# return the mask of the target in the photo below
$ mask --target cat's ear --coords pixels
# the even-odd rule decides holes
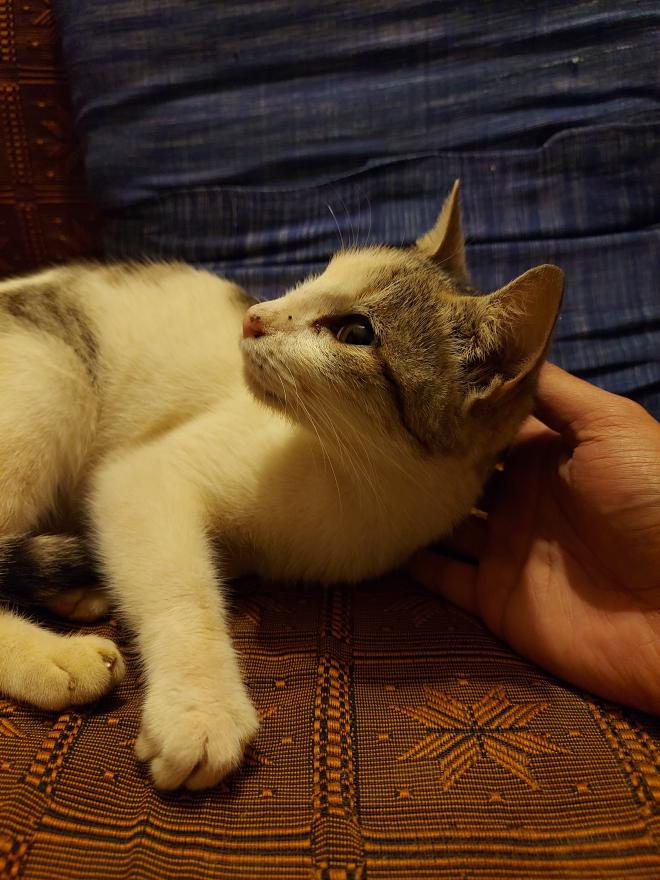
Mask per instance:
[[[468,276],[465,257],[464,238],[462,232],[459,199],[459,190],[460,182],[458,178],[454,183],[451,191],[445,201],[439,216],[434,226],[416,241],[416,247],[426,256],[434,260],[440,267],[461,280],[467,282]]]
[[[486,296],[473,298],[473,334],[466,347],[463,366],[465,374],[472,388],[468,401],[486,403],[500,401],[503,397],[513,395],[527,385],[526,379],[532,380],[546,355],[562,301],[564,285],[564,273],[559,267],[547,264],[529,270],[499,290]]]

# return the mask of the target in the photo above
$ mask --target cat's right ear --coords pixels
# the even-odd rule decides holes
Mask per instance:
[[[459,193],[460,181],[457,179],[444,203],[440,214],[434,226],[416,241],[416,247],[427,257],[432,259],[438,266],[465,283],[469,282],[465,256],[464,238],[462,230],[459,200]]]
[[[483,296],[466,298],[465,303],[472,316],[474,332],[464,351],[464,371],[473,387],[469,399],[471,404],[486,405],[498,402],[517,393],[526,384],[525,380],[533,379],[547,353],[563,297],[564,273],[559,267],[547,264],[529,270],[496,292]]]

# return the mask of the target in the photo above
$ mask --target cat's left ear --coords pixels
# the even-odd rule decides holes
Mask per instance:
[[[525,391],[534,377],[546,355],[562,301],[564,286],[564,272],[558,267],[547,263],[529,270],[499,290],[485,296],[464,298],[471,301],[472,317],[474,332],[465,350],[463,369],[473,389],[468,401],[490,404]]]
[[[434,260],[438,266],[466,283],[469,281],[465,257],[464,237],[462,233],[459,199],[459,191],[460,181],[457,179],[444,203],[440,214],[434,226],[416,241],[416,247],[426,256]]]

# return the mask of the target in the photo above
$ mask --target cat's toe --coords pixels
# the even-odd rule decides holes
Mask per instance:
[[[82,635],[65,638],[58,637],[42,658],[41,668],[35,671],[39,677],[37,698],[32,700],[43,709],[60,710],[72,705],[84,704],[99,699],[115,687],[125,675],[125,664],[117,646],[110,640],[94,635]]]
[[[141,762],[147,762],[157,754],[158,750],[157,744],[150,739],[143,728],[140,732],[136,740],[134,748],[137,760]]]
[[[49,610],[61,617],[79,622],[90,623],[108,615],[110,608],[110,601],[106,592],[96,587],[81,587],[63,591],[52,598],[46,603]]]
[[[202,759],[188,776],[185,781],[185,787],[191,790],[200,790],[214,786],[226,776],[239,767],[243,759],[245,748],[257,733],[259,723],[255,713],[254,718],[249,720],[232,718],[227,720],[221,731],[207,741]]]
[[[245,748],[257,733],[259,721],[256,711],[247,697],[231,705],[210,701],[193,705],[170,706],[168,716],[160,721],[147,704],[142,729],[135,746],[137,759],[150,761],[150,773],[156,787],[163,790],[172,790],[184,785],[192,791],[212,787],[241,764]]]

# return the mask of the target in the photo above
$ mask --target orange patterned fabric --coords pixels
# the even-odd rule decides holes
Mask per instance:
[[[582,880],[660,877],[660,727],[656,721],[611,707],[567,687],[518,658],[471,619],[408,582],[392,579],[356,588],[297,588],[248,583],[236,588],[234,634],[263,726],[240,771],[212,792],[158,795],[132,754],[142,699],[135,652],[112,621],[93,630],[120,640],[129,662],[129,674],[119,691],[97,705],[56,717],[0,700],[0,877],[33,880],[303,880]],[[65,80],[56,60],[50,5],[44,0],[0,3],[0,275],[93,252],[96,244],[68,109]]]
[[[96,224],[85,194],[80,155],[74,134],[66,80],[58,54],[52,10],[49,0],[0,0],[0,277],[77,257],[94,255],[97,248]]]
[[[117,693],[87,709],[55,717],[3,702],[0,708],[0,877],[34,880],[159,880],[163,878],[255,880],[436,880],[528,880],[660,877],[658,806],[660,802],[660,728],[655,721],[607,706],[567,687],[517,657],[470,618],[408,582],[391,579],[354,588],[274,587],[252,581],[236,587],[234,635],[263,725],[242,769],[213,792],[158,795],[132,754],[142,698],[135,655],[113,623],[94,629],[122,640],[131,671]]]

